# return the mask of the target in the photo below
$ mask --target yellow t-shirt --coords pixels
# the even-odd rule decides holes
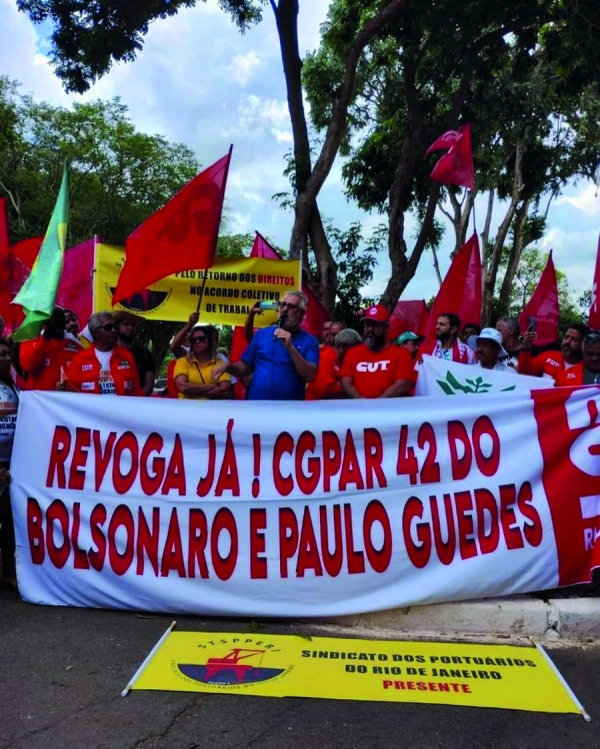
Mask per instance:
[[[190,384],[198,385],[209,384],[215,384],[212,378],[212,370],[221,362],[217,360],[201,363],[194,359],[191,363],[186,356],[177,360],[173,375],[174,380],[180,375],[186,375]],[[193,396],[185,395],[180,392],[177,397],[183,399],[210,400],[205,396]],[[217,383],[231,380],[229,373],[224,373],[218,378]]]

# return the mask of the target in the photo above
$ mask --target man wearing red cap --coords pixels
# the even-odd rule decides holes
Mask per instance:
[[[390,315],[389,311],[382,305],[374,305],[366,310],[362,319],[364,330],[362,344],[351,349],[347,352],[340,372],[342,393],[349,398],[385,398],[411,396],[413,391],[415,374],[411,357],[406,349],[391,345],[387,338]]]

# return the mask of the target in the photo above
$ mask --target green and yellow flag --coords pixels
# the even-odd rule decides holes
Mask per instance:
[[[21,305],[26,315],[25,319],[12,337],[17,341],[23,341],[37,338],[45,321],[50,317],[53,311],[63,268],[67,228],[68,204],[68,171],[65,163],[61,186],[55,207],[39,253],[28,278],[12,302]]]

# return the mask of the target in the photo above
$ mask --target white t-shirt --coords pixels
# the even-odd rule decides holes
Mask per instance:
[[[116,390],[114,380],[110,368],[110,361],[113,351],[113,350],[104,352],[97,349],[95,349],[95,353],[100,365],[100,372],[99,383],[101,395],[116,395]]]
[[[507,373],[517,374],[516,369],[503,361],[499,360],[492,369],[492,371],[495,371]],[[478,360],[475,365],[480,368],[483,368],[480,362]]]
[[[16,389],[0,380],[0,461],[9,461],[11,456],[15,429],[18,405],[18,395]]]

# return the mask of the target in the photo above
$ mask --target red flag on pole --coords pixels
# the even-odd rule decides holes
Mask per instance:
[[[257,231],[251,252],[250,257],[256,257],[270,259],[281,260],[282,258],[279,254],[258,231]]]
[[[600,301],[599,297],[600,293],[600,239],[599,237],[595,270],[592,291],[592,296],[589,315],[589,326],[596,330],[600,329]]]
[[[482,295],[481,282],[481,261],[477,234],[475,232],[468,241],[462,246],[454,257],[434,302],[428,321],[426,331],[426,341],[424,345],[424,352],[432,350],[435,344],[437,318],[444,313],[452,313],[459,316],[462,324],[466,322],[479,323],[481,316]],[[478,283],[472,282],[478,270]]]
[[[470,190],[474,190],[474,170],[471,139],[471,127],[468,123],[457,131],[448,131],[437,139],[427,151],[426,156],[432,151],[450,147],[448,153],[441,157],[435,166],[431,174],[433,180],[443,183],[466,187]]]
[[[481,321],[483,300],[483,272],[482,263],[478,239],[475,233],[470,241],[472,244],[472,250],[466,276],[459,315],[463,325],[467,323],[472,323],[479,325]]]
[[[536,320],[536,328],[537,336],[535,340],[535,345],[546,345],[554,342],[558,337],[559,305],[556,273],[552,257],[552,251],[550,251],[547,263],[536,288],[531,298],[523,310],[519,318],[519,323],[522,331],[526,331],[528,327],[528,318],[533,316]]]
[[[148,218],[127,238],[125,263],[112,300],[113,304],[143,290],[164,277],[183,270],[210,268],[214,262],[227,178],[232,150],[232,146],[228,154],[195,177],[161,209]]]
[[[418,334],[424,334],[429,316],[429,310],[424,300],[409,300],[398,302],[391,315],[388,333],[388,339],[392,340],[405,331],[411,331]]]
[[[39,251],[43,237],[39,237],[23,240],[14,245],[10,245],[8,218],[6,208],[6,198],[2,197],[0,201],[0,314],[4,319],[7,332],[13,332],[20,325],[24,318],[24,314],[20,306],[10,304],[28,276],[31,268]]]
[[[74,312],[79,319],[82,329],[93,312],[93,301],[92,274],[94,262],[94,239],[90,239],[80,244],[67,249],[65,253],[63,270],[57,296],[57,304]]]

